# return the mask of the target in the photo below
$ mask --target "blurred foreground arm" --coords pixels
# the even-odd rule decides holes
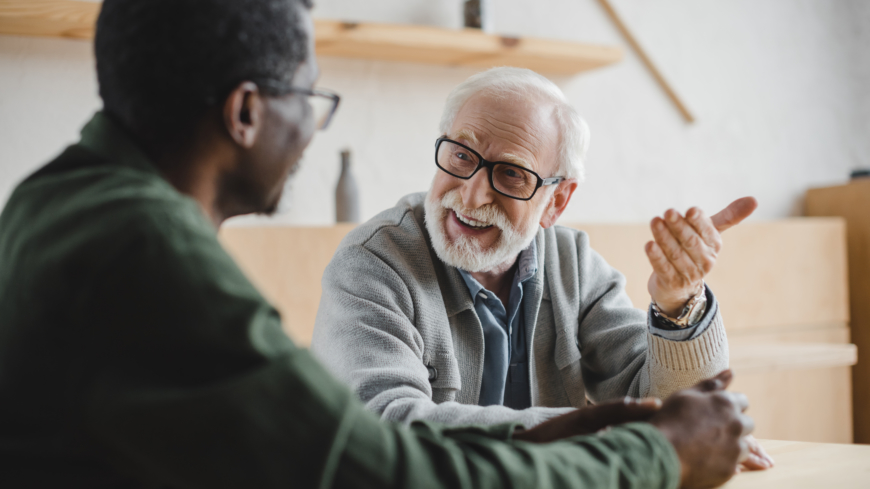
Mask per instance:
[[[339,487],[376,488],[566,488],[573,487],[675,488],[679,480],[679,462],[673,448],[659,430],[647,423],[628,424],[599,435],[580,437],[546,445],[510,441],[515,425],[451,429],[423,422],[405,426],[381,421],[358,401],[351,391],[328,374],[307,351],[295,347],[282,331],[277,312],[262,299],[205,228],[194,234],[168,217],[152,224],[161,230],[132,235],[118,258],[97,272],[99,278],[89,285],[93,302],[82,306],[89,353],[80,371],[89,373],[79,396],[86,434],[107,454],[118,473],[129,474],[144,485],[195,488],[279,487],[316,488]],[[169,228],[173,239],[164,239]]]

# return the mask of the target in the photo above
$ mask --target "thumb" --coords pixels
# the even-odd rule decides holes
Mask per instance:
[[[758,205],[757,200],[753,197],[744,197],[734,201],[721,211],[711,217],[712,222],[719,232],[724,231],[738,224],[754,212]]]
[[[730,384],[733,378],[733,374],[730,369],[726,369],[713,377],[700,382],[691,388],[702,392],[711,392],[725,390]]]

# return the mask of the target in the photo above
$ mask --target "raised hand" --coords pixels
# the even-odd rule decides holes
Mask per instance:
[[[650,423],[657,427],[673,445],[681,462],[681,487],[688,489],[718,487],[734,475],[739,464],[749,457],[750,449],[748,437],[754,428],[754,423],[744,412],[748,406],[748,400],[744,395],[725,391],[732,379],[731,370],[726,370],[715,377],[701,382],[692,388],[677,392],[665,400],[659,412],[651,418]]]
[[[757,207],[757,201],[752,197],[744,197],[733,202],[724,209],[711,217],[707,217],[700,208],[692,207],[687,211],[685,217],[672,208],[666,211],[663,217],[655,217],[650,224],[654,239],[646,244],[645,250],[654,270],[648,282],[649,293],[662,312],[672,317],[677,317],[687,302],[701,291],[704,277],[712,270],[722,246],[722,242],[720,233],[739,223],[751,214]]]

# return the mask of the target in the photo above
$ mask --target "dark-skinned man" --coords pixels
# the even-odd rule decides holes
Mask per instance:
[[[284,184],[316,130],[325,127],[338,101],[333,94],[312,91],[317,75],[309,6],[304,0],[105,0],[94,40],[103,109],[83,128],[81,140],[18,185],[0,216],[0,467],[0,486],[17,488],[138,487],[206,488],[333,487],[712,487],[728,479],[747,450],[745,437],[752,429],[744,396],[726,392],[729,371],[660,402],[628,400],[575,411],[526,431],[516,424],[448,429],[424,422],[406,427],[383,422],[363,408],[351,392],[283,334],[277,312],[255,290],[216,241],[216,229],[227,217],[275,210]]]

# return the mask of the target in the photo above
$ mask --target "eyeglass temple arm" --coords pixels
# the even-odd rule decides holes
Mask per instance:
[[[564,177],[554,177],[550,178],[542,179],[541,187],[542,186],[546,186],[556,184],[564,180]]]

